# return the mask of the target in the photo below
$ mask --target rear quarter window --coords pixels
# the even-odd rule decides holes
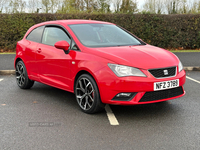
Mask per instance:
[[[26,38],[27,40],[39,43],[41,43],[42,36],[44,28],[44,26],[43,26],[36,28],[32,30]]]

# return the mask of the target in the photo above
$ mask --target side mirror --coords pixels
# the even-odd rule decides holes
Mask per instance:
[[[54,44],[55,47],[59,49],[63,49],[63,50],[68,52],[69,50],[69,48],[70,46],[68,42],[63,40],[64,41],[59,41]]]

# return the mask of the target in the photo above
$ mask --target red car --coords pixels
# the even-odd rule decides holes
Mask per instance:
[[[186,80],[185,72],[179,59],[169,51],[153,46],[147,44],[137,37],[124,29],[114,24],[106,22],[86,20],[62,20],[46,22],[35,25],[29,29],[22,40],[17,43],[16,50],[15,66],[16,70],[16,78],[18,86],[23,89],[31,88],[36,81],[74,93],[77,101],[81,109],[86,113],[94,113],[103,109],[105,104],[128,105],[132,105],[154,103],[181,97],[185,94],[183,87]]]

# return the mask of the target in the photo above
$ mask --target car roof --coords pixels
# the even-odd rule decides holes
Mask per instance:
[[[60,20],[50,21],[44,22],[34,25],[35,27],[38,26],[52,24],[63,24],[67,25],[76,24],[114,24],[112,23],[106,22],[93,20],[89,20],[75,19],[70,19],[68,20]]]
[[[69,20],[60,20],[58,21],[68,25],[69,24],[90,24],[94,23],[103,24],[112,24],[112,23],[100,21],[92,20],[86,20],[76,19],[73,19]]]

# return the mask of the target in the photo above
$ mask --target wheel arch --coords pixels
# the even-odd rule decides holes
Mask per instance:
[[[26,65],[24,60],[20,57],[19,57],[15,58],[14,68],[15,67],[16,69],[16,64],[20,61],[22,61],[24,64],[26,68],[28,76],[30,74],[29,71],[29,70]]]
[[[17,62],[22,61],[24,61],[22,59],[18,57],[19,58],[16,58],[14,65],[15,68],[17,63]]]

